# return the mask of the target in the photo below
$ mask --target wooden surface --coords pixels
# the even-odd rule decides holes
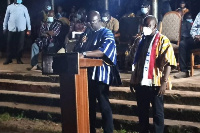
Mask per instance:
[[[87,67],[100,66],[102,65],[102,60],[96,59],[89,59],[85,58],[79,60],[79,65],[80,69],[79,70],[79,74],[60,74],[60,81],[61,95],[60,93],[61,105],[62,125],[62,133],[90,133],[89,114],[89,110],[88,89],[88,82],[87,71]]]
[[[194,55],[195,54],[191,53],[191,67],[190,76],[193,76],[194,72],[194,67],[193,69],[194,63]]]
[[[62,74],[64,75],[60,75],[60,88],[61,88],[60,92],[61,108],[62,126],[62,133],[77,133],[77,119],[76,102],[75,85],[75,75],[70,75]]]
[[[103,61],[100,59],[91,59],[87,58],[83,58],[79,60],[79,66],[82,67],[89,67],[98,66],[102,66]]]
[[[87,68],[81,68],[80,70],[80,74],[75,76],[76,86],[76,102],[77,118],[77,127],[78,133],[88,133],[90,132],[89,115],[89,108],[88,93],[88,89],[87,72]]]

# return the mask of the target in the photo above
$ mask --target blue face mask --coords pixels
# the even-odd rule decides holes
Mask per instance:
[[[51,10],[51,6],[47,6],[46,8],[48,11]]]
[[[143,14],[147,14],[148,12],[148,8],[144,7],[142,9],[141,7],[141,11]]]
[[[191,23],[193,23],[193,20],[191,19],[187,19],[185,20]]]
[[[16,3],[21,4],[22,2],[22,0],[17,0]]]
[[[47,22],[51,22],[50,23],[54,22],[54,17],[48,17],[47,20]]]

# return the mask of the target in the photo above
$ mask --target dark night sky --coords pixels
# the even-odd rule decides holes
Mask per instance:
[[[104,3],[103,5],[104,0],[55,0],[55,5],[62,5],[66,11],[70,11],[69,10],[72,5],[76,5],[78,7],[86,7],[87,9],[91,8],[90,9],[102,10],[104,7]],[[110,11],[112,15],[114,15],[120,12],[125,12],[126,9],[130,9],[136,12],[135,10],[137,10],[140,6],[142,0],[121,0],[121,4],[122,6],[123,7],[119,8],[116,3],[117,0],[109,0],[110,4]],[[35,16],[42,8],[43,3],[47,0],[23,0],[23,4],[27,6],[28,9],[31,16]],[[187,6],[189,7],[193,15],[194,18],[196,15],[200,10],[199,6],[200,4],[200,0],[184,0],[187,2]],[[7,0],[0,0],[0,16],[3,17],[5,13],[7,5]],[[173,10],[177,8],[178,4],[181,0],[171,0],[171,5]],[[92,2],[93,4],[95,6],[92,6]],[[96,6],[98,5],[99,7]],[[14,0],[10,0],[12,1]]]

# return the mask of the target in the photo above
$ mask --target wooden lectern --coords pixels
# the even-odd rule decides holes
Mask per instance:
[[[89,59],[85,58],[83,59],[79,59],[79,54],[77,53],[64,53],[66,54],[61,54],[53,55],[53,60],[52,65],[54,75],[55,74],[59,74],[60,76],[60,94],[61,104],[62,126],[62,133],[90,133],[89,118],[89,113],[88,92],[88,84],[87,67],[101,66],[102,64],[102,60],[96,59]],[[59,65],[64,64],[61,66]],[[63,73],[61,72],[64,71]]]

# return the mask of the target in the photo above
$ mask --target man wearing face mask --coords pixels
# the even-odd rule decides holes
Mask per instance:
[[[107,11],[102,12],[102,16],[103,26],[108,29],[109,29],[114,33],[112,34],[116,34],[119,29],[119,21],[115,18],[110,15],[109,11],[105,10]]]
[[[199,20],[200,13],[197,18],[196,20],[195,18],[196,23],[195,21],[193,25],[193,22],[192,17],[190,13],[186,13],[184,16],[184,19],[182,23],[181,32],[181,40],[179,46],[179,57],[180,71],[176,76],[175,74],[174,78],[185,78],[189,77],[189,69],[188,64],[190,60],[190,51],[193,49],[200,48],[199,44],[198,35],[200,38],[197,28],[199,24]],[[197,56],[194,58],[198,57],[197,60],[199,57]]]
[[[50,10],[52,10],[51,3],[48,1],[47,0],[44,4],[44,8],[41,12],[40,19],[40,23],[41,21],[46,22],[47,20],[48,15],[47,17],[47,15]]]
[[[153,16],[147,16],[143,22],[143,33],[142,38],[139,43],[134,61],[133,66],[133,71],[130,83],[131,85],[131,91],[133,91],[133,86],[136,93],[136,97],[139,116],[139,126],[140,133],[149,133],[149,113],[150,103],[152,104],[153,114],[153,119],[154,131],[152,132],[159,133],[164,133],[164,105],[163,96],[167,87],[167,83],[169,78],[169,75],[171,70],[171,66],[176,66],[176,60],[174,54],[173,48],[168,38],[157,31],[157,19]]]
[[[3,29],[4,35],[8,29],[7,47],[7,58],[5,62],[2,64],[6,65],[10,63],[12,63],[12,58],[14,57],[13,52],[14,54],[16,50],[16,54],[17,64],[23,64],[23,62],[21,60],[22,53],[24,44],[24,40],[26,27],[28,28],[27,34],[29,35],[31,34],[31,30],[30,17],[27,8],[22,4],[22,0],[14,0],[14,3],[8,6],[6,12],[3,25]]]
[[[141,7],[140,11],[137,12],[137,16],[140,17],[144,18],[149,15],[150,15],[150,2],[146,1],[142,3],[144,4],[141,5]]]
[[[60,48],[58,42],[57,37],[59,34],[61,29],[62,23],[54,18],[54,10],[53,12],[52,10],[48,12],[47,16],[47,21],[42,23],[40,29],[40,31],[39,38],[36,39],[32,46],[31,55],[31,68],[28,68],[28,70],[36,70],[41,68],[38,65],[38,55],[40,51],[51,53],[56,53]]]

